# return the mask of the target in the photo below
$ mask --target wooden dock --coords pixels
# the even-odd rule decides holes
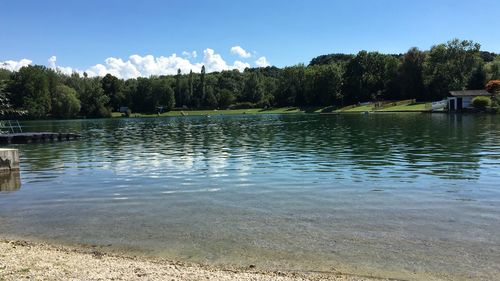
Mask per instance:
[[[66,141],[75,140],[81,137],[80,135],[72,133],[64,133],[42,132],[23,132],[25,133],[20,133],[0,134],[0,144],[14,144],[31,143],[40,142],[61,141]]]

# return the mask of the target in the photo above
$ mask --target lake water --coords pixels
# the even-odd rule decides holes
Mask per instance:
[[[35,131],[71,131],[83,134],[80,141],[14,145],[20,150],[22,187],[18,191],[0,192],[0,231],[3,235],[67,243],[92,244],[178,260],[225,266],[247,267],[251,264],[258,268],[306,271],[335,271],[406,279],[499,280],[500,272],[500,116],[427,114],[357,114],[353,115],[279,115],[88,120],[23,122],[24,129]]]

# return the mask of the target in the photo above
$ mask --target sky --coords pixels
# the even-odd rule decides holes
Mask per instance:
[[[376,51],[387,53],[404,53],[411,47],[426,49],[454,38],[473,40],[481,44],[481,49],[500,53],[499,19],[500,1],[496,0],[270,0],[237,1],[233,0],[196,1],[192,0],[144,0],[138,1],[116,0],[44,0],[0,0],[0,67],[15,70],[27,64],[42,64],[65,73],[85,71],[93,76],[110,73],[121,78],[167,74],[174,74],[180,68],[184,74],[190,70],[198,72],[204,64],[208,72],[251,67],[274,65],[280,67],[304,63],[319,55],[333,53],[356,53],[361,50]]]

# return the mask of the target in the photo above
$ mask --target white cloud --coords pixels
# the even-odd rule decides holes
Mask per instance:
[[[248,52],[245,50],[240,46],[235,46],[230,49],[231,54],[240,56],[242,58],[250,58],[252,56],[250,52]]]
[[[189,59],[193,58],[197,58],[197,52],[195,51],[190,51],[192,52],[187,51],[183,51],[182,54],[185,57]]]
[[[187,58],[177,56],[175,53],[167,57],[163,56],[157,57],[150,55],[141,56],[139,55],[131,55],[127,61],[117,58],[110,58],[106,59],[104,64],[98,64],[91,67],[86,71],[90,76],[103,76],[108,73],[120,78],[129,79],[127,78],[148,77],[154,75],[175,75],[180,68],[183,74],[191,71],[200,73],[202,65],[206,66],[206,72],[219,72],[224,70],[237,69],[242,72],[250,64],[239,61],[235,61],[233,65],[228,65],[221,55],[215,52],[213,49],[208,48],[203,51],[203,59],[199,62],[193,62]],[[190,52],[190,56],[194,57],[194,52]],[[182,54],[186,57],[186,51]]]
[[[266,57],[263,56],[259,58],[255,61],[255,64],[259,67],[266,67],[270,66],[270,64],[267,60]]]
[[[141,77],[148,77],[154,75],[175,75],[180,68],[183,74],[191,71],[199,73],[204,64],[207,72],[219,72],[225,70],[229,70],[236,69],[243,73],[243,70],[252,66],[248,63],[237,60],[231,65],[226,62],[220,54],[216,53],[213,49],[208,48],[203,51],[203,58],[197,62],[192,60],[197,56],[196,51],[188,52],[183,52],[183,56],[177,56],[175,53],[169,56],[163,56],[155,57],[151,55],[147,55],[143,56],[135,54],[126,59],[111,57],[104,60],[104,62],[92,66],[85,70],[89,76],[104,76],[108,73],[117,77],[125,79]],[[71,75],[74,71],[82,75],[84,71],[70,67],[57,66],[57,56],[51,56],[48,60],[48,67],[64,74]],[[22,66],[29,65],[32,61],[24,59],[18,62],[14,61],[0,62],[0,67],[15,71],[19,70]],[[268,62],[264,58],[264,63]]]
[[[22,59],[19,61],[8,60],[6,61],[0,61],[0,68],[6,69],[10,71],[17,71],[21,68],[28,65],[32,64],[32,61],[28,59]]]
[[[74,69],[70,67],[63,67],[57,66],[57,57],[55,56],[51,56],[48,60],[48,67],[54,70],[64,74],[66,75],[70,75],[74,72],[77,72],[81,74],[84,73],[76,69]]]
[[[207,48],[204,52],[203,65],[205,65],[206,71],[209,72],[220,71],[229,69],[229,67],[220,54],[215,53],[214,49]]]
[[[49,68],[54,69],[56,69],[56,63],[57,57],[55,56],[51,56],[48,60],[48,64]]]
[[[233,67],[234,69],[238,69],[241,73],[242,72],[246,69],[244,68],[249,68],[251,67],[249,63],[247,63],[239,61],[235,61]]]

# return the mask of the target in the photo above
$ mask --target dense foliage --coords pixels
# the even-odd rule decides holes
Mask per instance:
[[[483,110],[490,106],[491,104],[491,100],[489,97],[481,96],[477,96],[479,97],[475,97],[472,101],[474,108],[481,110]]]
[[[436,45],[426,52],[413,47],[406,54],[386,54],[362,51],[355,55],[347,54],[334,54],[315,57],[308,66],[301,64],[283,68],[270,67],[246,69],[242,74],[237,70],[207,73],[203,67],[201,73],[178,73],[172,76],[158,76],[123,80],[109,74],[103,77],[89,77],[75,73],[67,76],[40,65],[24,67],[13,73],[0,69],[0,101],[17,109],[26,110],[30,118],[45,118],[49,117],[68,118],[79,116],[94,117],[105,117],[125,106],[135,112],[152,113],[176,108],[189,109],[202,108],[206,109],[290,106],[304,107],[325,106],[337,107],[369,101],[416,99],[420,101],[433,101],[445,98],[450,90],[484,89],[487,81],[500,79],[500,55],[480,50],[480,45],[471,41],[454,39],[444,44]],[[496,84],[489,87],[496,89]]]

